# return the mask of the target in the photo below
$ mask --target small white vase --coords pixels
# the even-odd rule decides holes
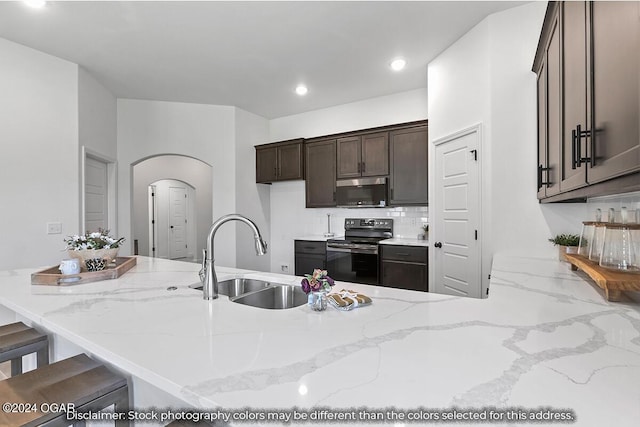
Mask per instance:
[[[566,258],[566,254],[574,254],[578,253],[578,247],[576,246],[568,246],[558,245],[559,260],[563,262],[569,262]]]

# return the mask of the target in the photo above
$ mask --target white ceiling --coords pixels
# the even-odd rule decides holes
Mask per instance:
[[[438,2],[434,1],[390,2],[220,2],[216,1],[104,2],[49,2],[43,10],[34,10],[17,1],[0,1],[0,37],[40,50],[83,66],[118,97],[226,105],[233,105],[267,118],[274,118],[384,95],[426,87],[427,63],[489,14],[524,3],[500,1]],[[408,59],[407,69],[399,73],[392,72],[387,65],[397,55]],[[297,83],[306,83],[310,92],[304,97],[296,96],[294,89]]]

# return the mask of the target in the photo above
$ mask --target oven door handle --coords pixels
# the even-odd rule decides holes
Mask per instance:
[[[350,248],[341,248],[328,246],[327,248],[327,252],[353,253],[358,254],[368,254],[377,255],[378,251],[376,247],[376,249]]]

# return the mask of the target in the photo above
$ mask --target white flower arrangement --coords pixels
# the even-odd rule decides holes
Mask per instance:
[[[70,236],[64,239],[67,246],[66,250],[72,250],[77,251],[95,249],[112,249],[119,248],[120,244],[124,242],[126,238],[122,237],[117,239],[109,236],[109,230],[100,229],[96,232],[88,232],[83,235],[76,235]]]

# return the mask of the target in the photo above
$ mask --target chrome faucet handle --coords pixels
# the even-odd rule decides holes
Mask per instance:
[[[203,256],[201,269],[199,271],[199,276],[200,280],[204,285],[206,270],[206,259],[207,253],[206,249],[203,249],[202,252]]]

